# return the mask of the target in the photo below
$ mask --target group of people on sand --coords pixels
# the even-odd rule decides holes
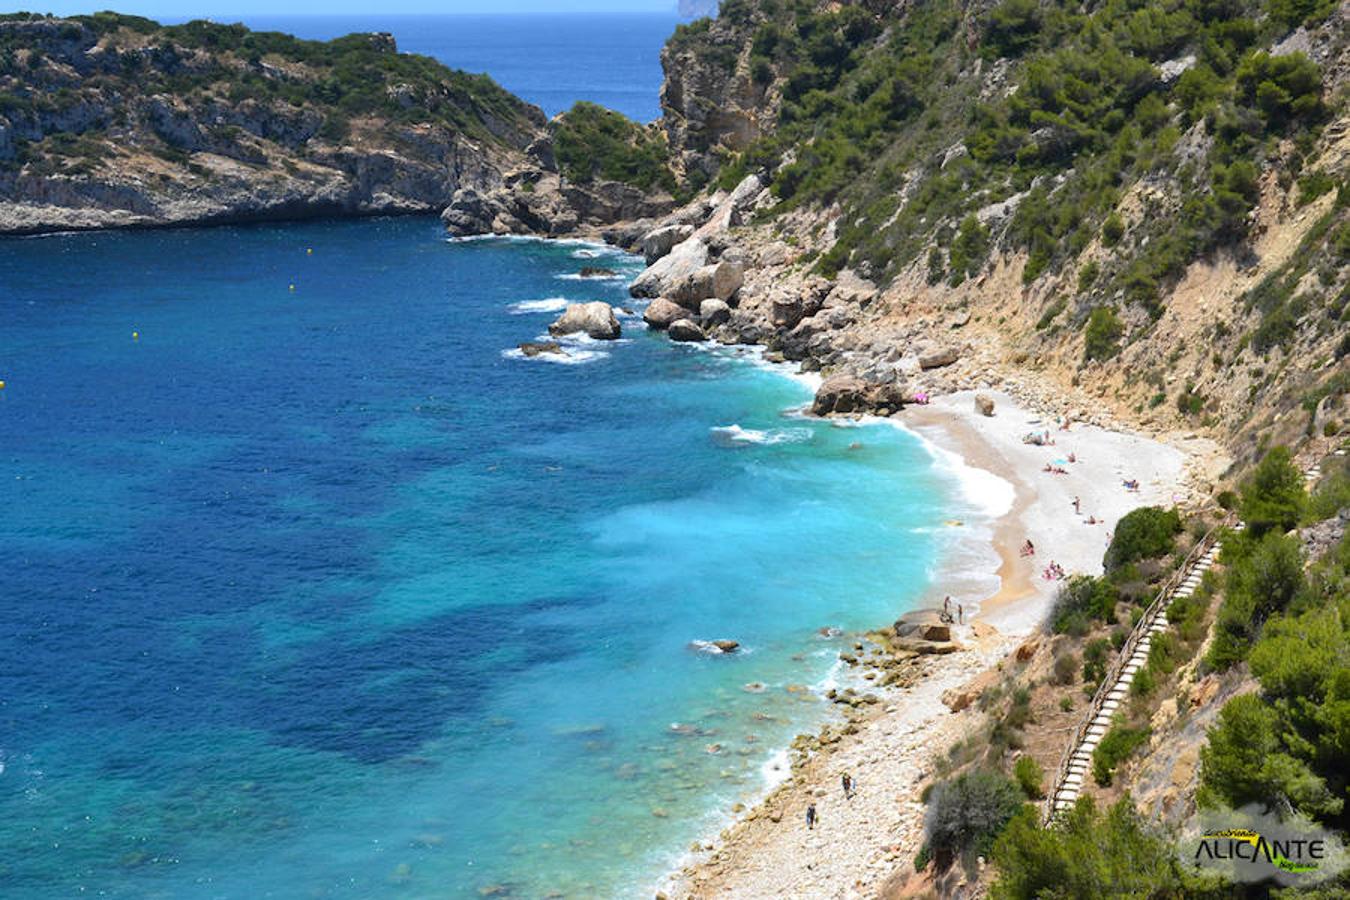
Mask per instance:
[[[1047,580],[1062,580],[1067,577],[1063,568],[1056,562],[1051,560],[1043,572],[1043,578]]]
[[[1033,542],[1028,538],[1022,546],[1019,552],[1021,557],[1030,557],[1035,555],[1035,548]]]
[[[964,606],[959,602],[955,604],[957,610],[955,620],[951,612],[952,602],[951,595],[947,595],[944,599],[942,612],[939,617],[942,622],[946,624],[950,624],[954,621],[960,624],[964,624]]]
[[[857,790],[857,781],[849,771],[841,774],[841,784],[843,793],[846,800],[851,800]],[[820,820],[815,803],[811,801],[806,808],[805,819],[808,830],[814,830],[814,826]]]
[[[1023,436],[1023,443],[1038,446],[1055,446],[1055,441],[1048,429],[1041,432],[1031,432]]]

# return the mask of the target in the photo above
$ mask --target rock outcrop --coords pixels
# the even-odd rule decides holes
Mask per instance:
[[[668,333],[671,339],[678,342],[700,342],[706,340],[706,335],[699,325],[687,318],[683,318],[671,323],[668,329]]]
[[[896,382],[886,383],[869,382],[855,375],[842,374],[828,377],[817,391],[812,406],[812,413],[819,416],[872,413],[886,415],[898,411],[907,403],[912,401],[912,394]]]
[[[369,35],[366,42],[295,42],[295,50],[270,42],[266,54],[252,52],[255,37],[240,27],[195,22],[194,31],[106,14],[101,21],[15,17],[0,23],[0,45],[30,61],[0,72],[0,233],[438,211],[461,189],[491,191],[509,171],[528,163],[527,148],[546,132],[544,114],[487,81],[467,91],[459,73],[399,55],[390,35]],[[331,96],[335,66],[361,79],[363,88],[382,88],[386,100],[354,115]],[[166,93],[165,82],[191,82],[192,91]]]
[[[588,303],[570,304],[559,318],[549,326],[550,334],[560,336],[577,333],[584,333],[596,340],[615,340],[621,335],[621,327],[610,304],[598,301]]]
[[[643,313],[643,319],[648,325],[657,330],[664,330],[670,327],[675,321],[686,318],[689,313],[687,309],[671,301],[662,298],[658,298],[651,301]]]

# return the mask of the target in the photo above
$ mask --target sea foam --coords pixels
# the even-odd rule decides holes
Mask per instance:
[[[709,429],[716,443],[727,445],[748,444],[769,445],[789,443],[799,443],[811,440],[813,433],[810,428],[798,428],[770,430],[745,429],[737,423],[727,426],[719,426]]]
[[[515,315],[563,311],[572,301],[562,297],[551,297],[543,299],[523,301],[511,304],[508,308],[511,313]]]

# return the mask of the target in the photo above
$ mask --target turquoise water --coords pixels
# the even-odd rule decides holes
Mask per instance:
[[[582,264],[637,271],[632,258],[575,244],[506,240],[448,242],[430,218],[88,235],[0,241],[0,531],[6,543],[0,597],[0,897],[463,897],[501,883],[515,896],[638,896],[734,803],[759,794],[773,755],[829,711],[809,688],[827,684],[841,641],[818,630],[872,628],[919,602],[949,547],[942,520],[974,514],[954,482],[913,436],[880,424],[847,429],[798,417],[811,389],[734,354],[671,344],[626,316],[621,342],[572,346],[571,364],[515,357],[510,348],[542,334],[562,298],[626,301],[623,280],[579,281]],[[719,656],[691,648],[691,641],[739,639],[745,652]]]

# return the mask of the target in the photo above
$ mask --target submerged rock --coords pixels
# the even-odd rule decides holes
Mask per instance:
[[[580,277],[585,278],[610,278],[615,277],[618,273],[611,269],[601,267],[587,266],[581,269],[579,273]]]
[[[527,357],[534,357],[544,354],[551,354],[566,355],[558,342],[524,342],[519,345],[520,351]]]
[[[735,652],[740,646],[738,641],[727,639],[713,640],[712,645],[716,647],[724,653],[728,653]]]
[[[587,303],[570,304],[559,319],[549,326],[549,333],[556,336],[583,332],[597,340],[613,340],[620,336],[621,328],[611,306],[601,300]]]

